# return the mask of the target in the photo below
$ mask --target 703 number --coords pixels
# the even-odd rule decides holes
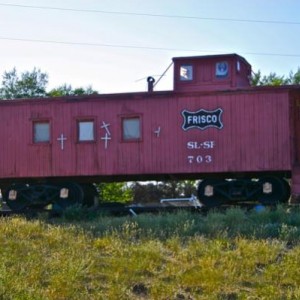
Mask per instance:
[[[203,156],[201,155],[197,155],[199,156],[188,156],[188,162],[191,164],[195,163],[199,164],[206,163],[211,163],[212,161],[212,157],[211,155],[207,155]]]

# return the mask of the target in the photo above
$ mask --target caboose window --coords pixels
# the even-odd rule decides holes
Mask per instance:
[[[78,141],[93,141],[95,140],[94,129],[94,121],[79,121],[78,124]]]
[[[180,68],[180,80],[183,81],[189,81],[193,80],[193,66],[191,65],[181,65]]]
[[[123,125],[123,140],[127,140],[125,141],[132,140],[139,140],[141,137],[141,133],[140,118],[136,117],[132,117],[134,118],[125,118],[124,117],[122,127]]]
[[[46,121],[42,121],[44,122],[34,122],[33,124],[34,136],[33,141],[34,139],[34,143],[46,143],[50,142],[50,123]]]
[[[225,62],[220,62],[216,63],[216,71],[215,73],[216,77],[222,78],[223,76],[223,78],[228,76],[229,68],[228,62],[224,61]]]

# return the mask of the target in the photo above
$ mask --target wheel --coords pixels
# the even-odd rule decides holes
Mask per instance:
[[[226,182],[224,180],[214,179],[205,179],[199,184],[198,189],[198,197],[200,202],[207,207],[216,207],[222,205],[226,203],[226,198],[223,191],[225,186],[226,186]]]
[[[290,187],[287,182],[283,179],[275,176],[270,176],[259,179],[259,181],[261,188],[261,190],[258,201],[265,205],[275,205],[279,203],[283,203],[288,202],[290,195]]]
[[[30,206],[31,201],[30,200],[30,194],[28,194],[28,185],[24,184],[13,184],[6,190],[3,196],[3,198],[7,205],[11,210],[18,211],[22,210],[29,206]]]
[[[48,184],[34,184],[29,187],[30,191],[27,191],[31,193],[30,194],[31,202],[31,206],[37,208],[43,208],[50,204],[52,204],[55,198],[56,199],[57,198],[60,190],[59,189],[56,185]]]
[[[54,209],[63,210],[66,208],[76,204],[80,204],[82,205],[84,197],[83,188],[82,190],[81,186],[75,183],[71,182],[72,183],[65,183],[59,186],[60,190],[57,200],[56,198],[53,205]]]

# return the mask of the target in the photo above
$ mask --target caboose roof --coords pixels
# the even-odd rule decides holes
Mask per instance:
[[[162,99],[175,97],[196,96],[209,96],[216,95],[216,96],[240,94],[267,93],[272,93],[276,94],[280,92],[284,92],[286,93],[294,91],[300,91],[300,85],[284,85],[280,86],[252,86],[245,88],[240,88],[233,90],[206,91],[178,92],[170,90],[164,91],[156,91],[152,93],[146,92],[135,92],[108,94],[83,95],[77,96],[63,96],[55,97],[33,98],[20,98],[12,100],[4,100],[0,99],[0,106],[18,105],[19,104],[25,103],[37,104],[41,103],[46,104],[57,102],[64,102],[73,103],[82,101],[86,102],[90,101],[115,100],[122,100],[143,101],[146,99],[153,99],[158,98]]]
[[[191,60],[202,60],[215,59],[238,58],[247,64],[250,65],[247,60],[243,57],[235,53],[230,53],[226,54],[218,54],[210,55],[192,56],[187,56],[177,57],[173,57],[173,61],[182,60],[186,60],[184,61]]]

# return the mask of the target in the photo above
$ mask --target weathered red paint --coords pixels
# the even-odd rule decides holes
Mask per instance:
[[[243,93],[238,92],[205,94],[198,93],[190,94],[157,93],[150,96],[142,94],[128,95],[87,97],[73,101],[66,99],[58,99],[19,101],[7,101],[1,105],[0,114],[2,122],[1,139],[1,163],[0,174],[1,178],[11,177],[72,176],[148,174],[167,174],[198,173],[200,178],[202,173],[225,172],[287,171],[291,169],[291,156],[286,154],[291,151],[291,142],[289,133],[289,102],[287,91],[250,90]],[[196,111],[200,109],[215,110],[217,107],[223,110],[222,117],[223,129],[209,128],[202,130],[195,128],[186,131],[182,130],[183,118],[181,114],[183,110]],[[122,142],[121,120],[122,116],[140,115],[142,120],[142,140],[137,142]],[[77,119],[86,117],[94,118],[96,126],[96,142],[77,142]],[[34,144],[32,140],[32,123],[39,120],[51,120],[51,144]],[[212,163],[188,163],[188,156],[212,155]],[[106,150],[103,142],[104,131],[101,127],[102,122],[110,123],[111,139]],[[67,138],[63,151],[57,139],[62,133]],[[198,142],[200,149],[188,149],[188,142]],[[213,146],[207,149],[203,146],[205,141],[214,141]],[[154,132],[160,127],[161,131],[159,137]]]
[[[245,176],[259,176],[264,173],[280,173],[292,177],[294,194],[300,194],[300,169],[299,165],[300,151],[300,120],[299,115],[300,87],[268,87],[254,88],[249,86],[249,64],[237,55],[200,58],[182,58],[174,59],[174,91],[143,93],[100,95],[46,99],[0,101],[0,118],[1,122],[0,135],[0,182],[11,181],[18,179],[34,179],[75,178],[79,180],[134,180],[168,178],[200,178],[223,175],[228,177]],[[210,112],[218,109],[222,110],[221,118],[222,128],[210,127],[202,130],[198,128],[183,129],[183,111],[196,112],[202,109]],[[230,77],[209,83],[201,77],[199,68],[205,66],[213,72],[216,63],[220,59],[229,61]],[[141,139],[137,141],[123,141],[122,136],[122,118],[139,116],[141,120]],[[33,122],[49,120],[51,128],[51,143],[33,144]],[[77,142],[78,120],[91,120],[95,121],[95,142]],[[195,73],[193,83],[177,82],[180,63],[194,63]],[[109,124],[110,138],[105,149],[105,130],[102,123]],[[63,151],[58,140],[62,133],[66,138]],[[241,63],[240,74],[233,70],[238,59]]]
[[[230,54],[226,55],[213,55],[207,56],[185,57],[179,57],[173,58],[174,66],[174,91],[181,91],[190,92],[193,91],[210,91],[234,89],[249,87],[250,85],[249,79],[251,75],[251,65],[242,57],[236,54]],[[192,80],[180,80],[180,70],[181,66],[185,66],[187,65],[193,66],[193,76]],[[223,63],[227,63],[228,73],[226,77],[216,76],[216,67],[218,63]]]

